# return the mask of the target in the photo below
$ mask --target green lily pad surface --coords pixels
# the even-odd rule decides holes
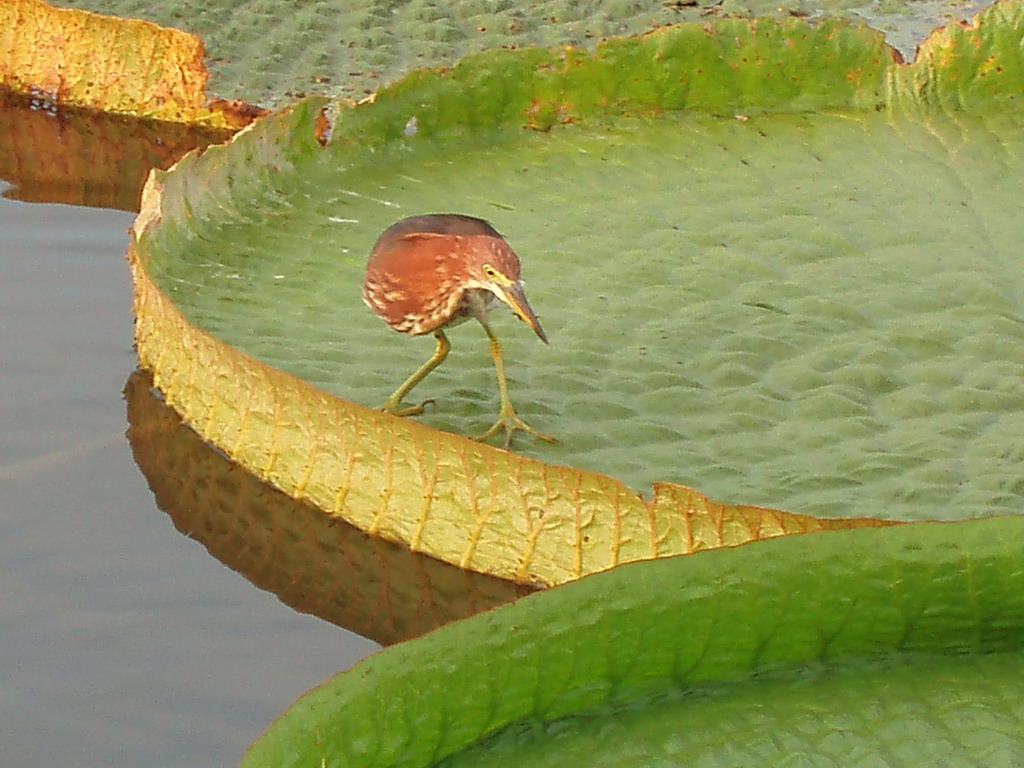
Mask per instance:
[[[318,105],[309,103],[237,140],[233,156],[209,160],[203,172],[222,176],[187,218],[167,218],[155,244],[144,244],[155,280],[195,323],[243,351],[346,399],[375,406],[432,352],[432,342],[395,335],[362,304],[359,293],[366,256],[378,233],[399,217],[433,211],[458,211],[488,218],[509,239],[523,261],[527,292],[553,343],[545,347],[507,313],[494,319],[506,347],[513,398],[525,419],[561,440],[553,446],[517,437],[516,449],[546,461],[605,472],[644,492],[656,480],[685,483],[723,501],[766,505],[817,515],[870,515],[905,519],[966,517],[1021,510],[1024,419],[1024,286],[1019,276],[1019,186],[1024,156],[1020,113],[938,109],[999,99],[1020,71],[1015,58],[988,65],[990,80],[970,74],[977,41],[952,31],[915,70],[893,64],[874,32],[835,24],[723,22],[712,30],[686,26],[603,47],[597,55],[532,51],[480,54],[446,74],[416,73],[361,109],[338,112],[332,144],[320,150],[308,124]],[[452,330],[453,354],[413,395],[436,400],[421,421],[460,434],[477,434],[494,420],[498,400],[484,335],[474,323]],[[999,53],[1001,28],[994,23],[982,37]],[[1013,27],[1021,15],[1007,7],[990,14]]]
[[[587,717],[575,716],[550,723],[534,720],[512,726],[484,743],[438,764],[447,768],[458,766],[587,766],[605,768],[650,765],[752,766],[843,765],[848,757],[856,754],[862,764],[893,765],[1012,765],[1024,756],[1024,744],[1018,735],[1024,704],[1019,694],[1024,675],[1024,658],[1018,653],[961,658],[899,657],[879,662],[849,662],[837,665],[810,665],[787,675],[764,676],[755,683],[703,687],[696,691],[673,691],[626,704],[611,705]]]
[[[532,4],[501,0],[309,0],[298,3],[281,0],[215,0],[186,4],[178,0],[53,0],[53,4],[151,21],[195,33],[206,43],[213,95],[280,107],[307,93],[360,99],[417,67],[449,65],[468,54],[485,49],[559,45],[592,46],[607,36],[641,33],[669,24],[735,17],[794,16],[820,18],[826,15],[869,20],[909,61],[917,45],[936,26],[970,16],[989,3],[984,0],[703,0],[668,1],[664,0],[553,0]]]
[[[383,651],[303,697],[254,744],[241,766],[567,766],[1015,765],[1024,755],[1024,738],[1020,729],[1024,600],[1019,544],[1024,518],[919,525],[875,531],[856,531],[783,539],[685,557],[629,565],[542,593]]]

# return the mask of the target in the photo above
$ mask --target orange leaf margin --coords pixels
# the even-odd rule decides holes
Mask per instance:
[[[54,8],[41,0],[5,0],[0,5],[0,53],[0,86],[33,102],[34,106],[48,108],[60,106],[87,109],[148,119],[235,130],[244,127],[267,111],[235,101],[216,100],[208,102],[204,91],[209,76],[203,62],[204,48],[199,37],[141,20],[127,20],[84,11]]]

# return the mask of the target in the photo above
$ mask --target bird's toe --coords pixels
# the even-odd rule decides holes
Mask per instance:
[[[433,399],[428,399],[417,405],[404,406],[399,402],[393,402],[390,400],[384,403],[379,410],[401,417],[405,417],[419,415],[423,413],[427,405],[435,403]]]
[[[508,409],[507,411],[503,410],[495,424],[481,435],[474,437],[475,440],[484,441],[504,430],[504,448],[509,449],[514,432],[522,431],[546,442],[557,442],[556,438],[538,431],[517,415],[514,410]]]

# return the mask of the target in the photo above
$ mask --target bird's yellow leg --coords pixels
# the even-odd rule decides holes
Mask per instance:
[[[418,405],[402,407],[401,402],[417,384],[444,361],[450,350],[450,343],[443,331],[438,330],[434,332],[437,343],[434,355],[418,369],[395,391],[381,407],[383,411],[399,416],[408,416],[422,413],[426,404],[433,401],[429,399]]]
[[[518,430],[524,431],[542,440],[554,442],[555,438],[538,431],[525,422],[516,414],[510,398],[503,360],[502,349],[500,342],[494,334],[487,323],[481,320],[490,342],[490,350],[497,376],[501,400],[501,404],[498,421],[484,433],[474,439],[484,440],[496,434],[501,430],[505,431],[504,448],[508,448],[514,432]]]

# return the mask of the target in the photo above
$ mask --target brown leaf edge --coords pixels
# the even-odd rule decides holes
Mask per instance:
[[[203,440],[154,390],[150,373],[137,369],[129,378],[124,391],[131,451],[158,504],[180,532],[203,545],[211,555],[297,611],[312,614],[385,645],[421,635],[449,622],[501,605],[533,592],[533,588],[454,567],[426,555],[410,552],[407,547],[369,535],[305,502],[296,500],[264,483]]]

